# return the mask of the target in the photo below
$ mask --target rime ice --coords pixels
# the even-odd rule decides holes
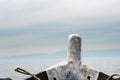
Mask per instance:
[[[97,79],[99,72],[94,70],[90,68],[86,65],[82,65],[81,62],[81,37],[77,34],[73,34],[69,35],[68,41],[68,45],[67,58],[66,60],[62,62],[47,69],[46,70],[49,80],[97,80]]]

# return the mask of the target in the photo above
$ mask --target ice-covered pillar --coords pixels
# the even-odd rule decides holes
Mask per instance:
[[[71,34],[70,36],[69,34],[68,43],[68,49],[67,56],[67,60],[70,61],[80,62],[81,64],[81,39],[79,35],[77,34]]]
[[[47,75],[49,80],[97,80],[97,79],[99,72],[90,68],[86,65],[82,65],[81,62],[81,54],[80,56],[81,48],[81,39],[79,35],[77,34],[71,34],[70,36],[69,34],[68,43],[68,49],[67,56],[67,60],[53,66],[47,69],[46,68]]]

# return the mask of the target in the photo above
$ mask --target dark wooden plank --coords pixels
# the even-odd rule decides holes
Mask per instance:
[[[105,74],[101,72],[100,72],[98,77],[97,80],[107,80],[109,77],[109,75]],[[112,80],[111,78],[110,80]]]
[[[48,80],[48,77],[46,71],[44,71],[35,75],[39,78],[41,79],[39,80]],[[28,77],[30,78],[24,79],[27,80],[37,80],[33,77]]]

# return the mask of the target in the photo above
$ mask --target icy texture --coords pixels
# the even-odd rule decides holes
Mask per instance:
[[[49,80],[97,80],[97,79],[99,72],[96,71],[92,69],[85,65],[82,65],[81,62],[81,54],[80,56],[81,48],[81,39],[79,35],[77,34],[73,34],[69,36],[68,43],[68,48],[67,59],[64,61],[58,64],[51,67],[46,70],[47,72],[47,73]]]

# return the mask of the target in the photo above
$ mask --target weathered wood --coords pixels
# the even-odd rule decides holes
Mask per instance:
[[[101,72],[99,72],[99,75],[97,80],[107,80],[109,77],[110,76]],[[111,78],[110,80],[112,80]]]
[[[39,80],[48,80],[48,79],[46,71],[44,71],[35,75],[39,78],[41,79]],[[27,80],[37,80],[33,77],[29,77],[31,78],[24,79]]]
[[[13,80],[10,78],[0,78],[0,80]]]

